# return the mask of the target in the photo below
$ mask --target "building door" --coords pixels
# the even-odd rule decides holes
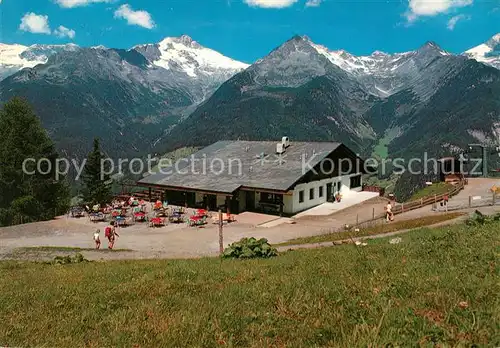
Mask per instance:
[[[189,207],[194,207],[194,206],[196,202],[196,194],[193,192],[187,192],[186,195],[186,202]]]
[[[217,196],[215,195],[207,195],[208,204],[209,210],[214,211],[218,210],[217,209]]]
[[[326,188],[326,198],[328,202],[333,202],[334,199],[333,198],[332,185],[334,184],[330,183],[327,183]]]
[[[337,184],[337,193],[340,193],[341,189],[341,182],[340,180]]]
[[[239,212],[239,202],[238,195],[233,195],[233,196],[230,202],[230,213],[233,214],[238,214]]]
[[[249,211],[254,211],[255,209],[255,192],[251,191],[247,191],[245,192],[246,198],[246,210]]]

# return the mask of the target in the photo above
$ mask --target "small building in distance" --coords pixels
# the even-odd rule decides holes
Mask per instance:
[[[464,179],[465,169],[464,161],[457,157],[445,157],[438,160],[439,167],[439,175],[440,181],[448,183],[455,184],[459,182]]]
[[[362,190],[362,175],[364,171],[364,162],[352,151],[343,144],[334,142],[290,142],[286,136],[280,141],[220,141],[202,149],[187,158],[171,163],[167,167],[161,166],[160,172],[151,174],[138,181],[136,185],[162,191],[164,200],[171,204],[193,207],[202,207],[211,210],[222,209],[235,214],[245,211],[251,211],[290,215],[303,211],[328,201],[332,201],[338,192],[343,196]]]

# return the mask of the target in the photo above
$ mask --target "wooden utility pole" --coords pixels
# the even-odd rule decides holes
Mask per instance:
[[[223,241],[223,224],[222,215],[222,211],[219,209],[218,213],[219,217],[219,251],[222,256],[223,250],[224,252]]]

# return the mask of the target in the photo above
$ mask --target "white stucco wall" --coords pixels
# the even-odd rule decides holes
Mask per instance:
[[[299,185],[296,186],[293,191],[293,196],[289,199],[285,199],[284,204],[285,202],[284,211],[287,213],[295,213],[314,207],[327,201],[327,190],[326,186],[328,183],[332,183],[332,190],[333,194],[337,194],[337,183],[341,182],[340,194],[345,195],[351,191],[350,186],[350,178],[360,174],[352,174],[339,177],[330,178]],[[301,204],[299,201],[299,192],[304,191],[304,200]],[[309,199],[310,189],[314,188],[314,199]],[[319,187],[323,186],[323,196],[319,198]],[[362,190],[361,186],[352,190],[353,191],[358,192]]]
[[[292,214],[293,212],[293,206],[294,196],[292,195],[284,195],[283,198],[283,204],[284,204],[283,208],[283,212],[286,214]]]

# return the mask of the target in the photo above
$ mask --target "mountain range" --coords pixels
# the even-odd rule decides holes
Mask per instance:
[[[495,35],[489,40],[483,44],[480,45],[468,50],[464,54],[468,57],[500,69],[500,33]]]
[[[317,139],[341,141],[365,156],[371,155],[374,149],[388,145],[388,153],[394,156],[422,155],[425,151],[438,155],[459,151],[470,142],[499,142],[498,123],[500,119],[500,71],[466,56],[450,54],[431,41],[414,51],[395,54],[376,52],[368,57],[357,57],[343,51],[331,51],[312,42],[309,38],[296,36],[225,83],[166,139],[166,148],[174,148],[182,145],[207,144],[216,139],[229,138],[279,138],[283,133],[297,140]],[[189,132],[191,139],[181,137]]]
[[[236,73],[245,69],[248,65],[231,59],[200,45],[187,36],[176,38],[167,38],[156,44],[139,45],[128,50],[99,47],[81,48],[75,45],[59,46],[36,46],[26,47],[1,45],[0,72],[6,77],[0,82],[1,98],[3,102],[14,96],[25,96],[31,103],[60,150],[67,155],[80,157],[86,154],[92,138],[96,136],[101,138],[105,148],[112,157],[142,154],[152,149],[161,139],[169,128],[187,115],[225,81]],[[16,73],[9,75],[16,68]]]
[[[32,104],[62,153],[80,157],[87,153],[92,137],[99,136],[103,141],[104,147],[112,157],[167,151],[180,147],[205,145],[221,139],[277,139],[286,134],[293,140],[333,140],[342,142],[365,156],[388,145],[389,156],[407,156],[425,151],[442,154],[460,151],[469,141],[498,143],[500,127],[500,33],[484,43],[459,55],[448,53],[432,41],[413,51],[391,54],[377,51],[369,56],[356,56],[342,50],[333,51],[302,36],[295,36],[262,58],[250,65],[233,60],[198,44],[189,37],[167,38],[156,44],[139,45],[127,50],[101,47],[81,48],[75,45],[57,46],[41,46],[0,45],[0,90],[2,103],[15,95],[25,96]]]

